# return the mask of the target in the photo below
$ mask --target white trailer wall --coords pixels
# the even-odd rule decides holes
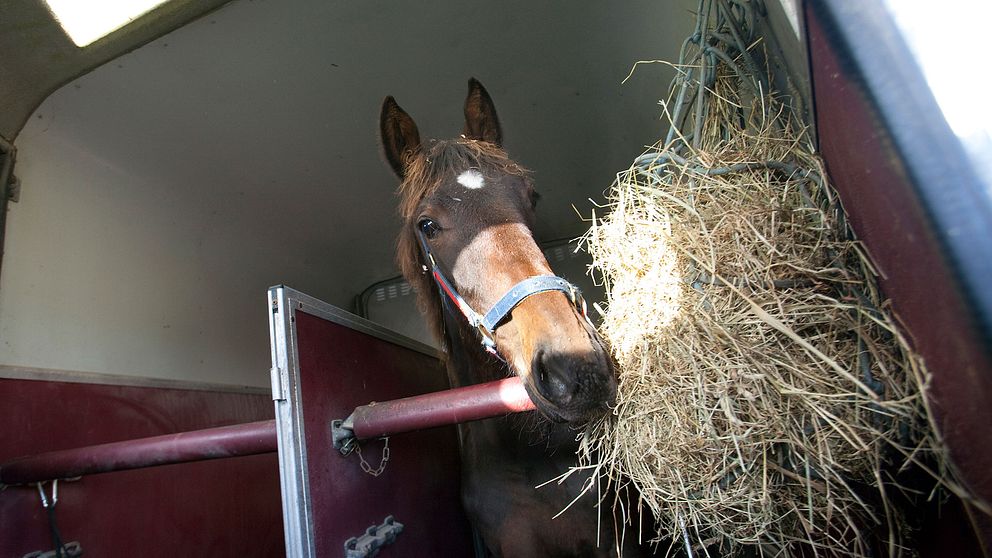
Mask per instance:
[[[365,286],[396,273],[391,256],[396,229],[394,179],[379,159],[375,133],[381,97],[391,93],[417,120],[426,137],[458,135],[467,77],[476,76],[487,85],[499,108],[510,153],[535,172],[542,198],[540,240],[575,236],[584,229],[571,204],[586,210],[630,159],[662,133],[657,105],[672,74],[661,64],[639,70],[626,85],[619,85],[636,60],[677,57],[678,46],[691,28],[693,2],[486,2],[410,3],[240,0],[94,71],[57,91],[38,109],[17,139],[21,200],[10,207],[0,292],[0,364],[8,371],[23,367],[255,386],[268,386],[268,340],[264,293],[270,284],[285,283],[346,308]]]

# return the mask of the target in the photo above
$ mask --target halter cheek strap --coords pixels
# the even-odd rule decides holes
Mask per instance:
[[[528,297],[542,292],[555,291],[563,292],[580,312],[585,320],[589,322],[586,304],[578,288],[561,277],[546,275],[530,277],[519,282],[503,295],[485,315],[475,311],[460,295],[444,274],[430,250],[422,233],[418,228],[416,233],[423,252],[429,264],[432,275],[443,299],[450,300],[465,318],[471,326],[480,332],[482,344],[487,351],[498,356],[496,349],[494,335],[495,331],[506,319],[514,308]]]

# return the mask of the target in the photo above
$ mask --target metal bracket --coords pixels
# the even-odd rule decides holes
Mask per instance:
[[[398,535],[404,528],[403,524],[396,522],[391,515],[385,518],[383,524],[370,526],[362,536],[349,538],[344,544],[345,558],[370,558],[376,556],[383,547],[393,543]]]
[[[81,545],[78,541],[73,541],[63,545],[64,551],[62,555],[68,558],[75,558],[83,556]],[[56,550],[51,550],[49,551],[36,551],[24,555],[23,558],[54,558],[58,555]]]
[[[356,446],[354,433],[350,421],[347,419],[343,420],[339,419],[331,421],[331,430],[332,444],[335,449],[339,450],[342,455],[346,456],[353,452]]]

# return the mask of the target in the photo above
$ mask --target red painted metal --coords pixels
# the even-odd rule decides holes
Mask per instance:
[[[180,556],[252,556],[277,558],[284,555],[278,460],[275,453],[85,476],[79,481],[60,483],[56,515],[64,541],[80,541],[86,556],[162,558]],[[261,394],[45,381],[0,379],[0,463],[20,456],[76,447],[273,419],[272,396]],[[19,557],[38,550],[52,550],[47,518],[34,485],[9,486],[0,493],[0,557]]]
[[[0,465],[0,484],[14,485],[100,473],[206,460],[260,454],[278,451],[275,420],[255,422],[103,444],[50,452],[17,458]],[[514,377],[487,383],[361,406],[355,409],[351,417],[356,438],[367,439],[449,425],[535,409],[519,378]]]
[[[107,472],[221,458],[252,455],[277,451],[276,428],[274,419],[237,425],[213,428],[50,452],[16,459],[0,465],[0,484],[21,484]]]
[[[299,391],[304,425],[300,437],[305,440],[313,538],[316,556],[341,556],[343,541],[363,533],[370,525],[380,523],[389,514],[406,527],[394,544],[382,550],[381,556],[401,556],[405,558],[474,555],[471,531],[460,501],[460,463],[457,434],[453,427],[438,427],[389,438],[389,459],[383,473],[376,478],[361,470],[361,457],[375,468],[382,458],[385,441],[374,439],[362,442],[362,455],[343,456],[331,446],[330,421],[346,417],[359,405],[448,389],[447,376],[441,363],[435,358],[300,311],[294,311],[300,375]]]
[[[357,439],[366,439],[483,419],[518,412],[534,410],[534,406],[519,377],[513,377],[486,383],[357,407],[351,416],[352,428]]]
[[[271,453],[276,447],[274,420],[258,420],[271,417],[271,399],[267,396],[203,391],[0,379],[0,422],[10,426],[0,431],[0,482],[11,484],[0,499],[0,556],[18,556],[50,546],[46,520],[34,486],[21,483],[83,475],[82,480],[60,484],[59,523],[65,540],[79,540],[89,555],[132,556],[136,548],[149,557],[201,554],[271,556],[282,555],[278,467]],[[399,556],[471,555],[471,532],[460,505],[457,438],[450,424],[534,408],[518,378],[448,391],[444,371],[436,359],[298,311],[296,319],[309,474],[318,555],[336,555],[343,541],[391,514],[407,526]],[[385,399],[391,401],[365,406],[369,420],[359,419],[358,431],[372,436],[431,428],[390,439],[390,459],[383,475],[375,478],[363,473],[356,455],[345,457],[330,447],[328,423],[353,411],[357,403]],[[378,439],[362,442],[365,456],[375,464],[384,443]],[[390,400],[426,390],[434,392],[406,399]],[[71,450],[57,449],[82,444],[92,445]],[[211,428],[204,426],[257,421]],[[234,461],[218,458],[246,455]],[[182,467],[158,466],[186,462]],[[93,474],[121,470],[115,475]]]

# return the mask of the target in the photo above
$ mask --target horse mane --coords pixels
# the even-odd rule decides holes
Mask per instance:
[[[431,274],[425,271],[426,264],[415,233],[415,220],[419,217],[417,209],[423,199],[431,195],[458,173],[471,168],[477,169],[485,175],[499,173],[528,177],[529,171],[509,158],[504,150],[492,143],[463,138],[449,140],[431,140],[417,152],[408,156],[405,175],[397,193],[401,198],[399,209],[403,224],[398,238],[397,261],[403,275],[417,293],[418,307],[427,320],[429,328],[444,350],[443,308],[439,293]]]

